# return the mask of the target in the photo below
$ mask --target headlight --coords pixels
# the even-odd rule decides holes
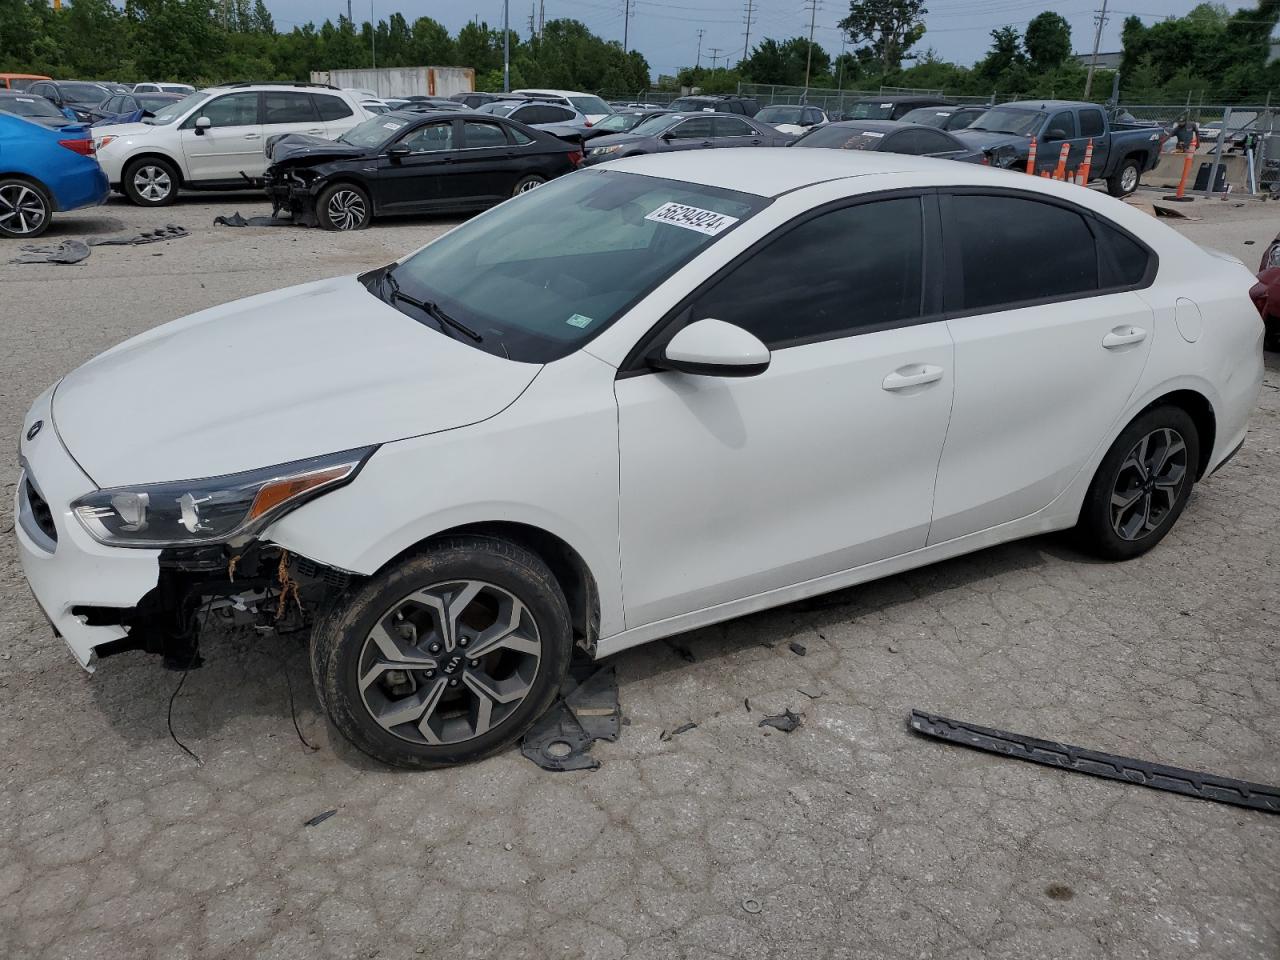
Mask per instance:
[[[377,447],[366,447],[241,473],[197,480],[104,489],[81,498],[72,504],[73,513],[94,539],[111,546],[150,548],[186,546],[221,542],[255,533],[270,522],[309,499],[350,482]]]
[[[612,145],[606,146],[596,147],[591,150],[591,155],[595,156],[608,154],[616,152],[621,149],[621,145]]]

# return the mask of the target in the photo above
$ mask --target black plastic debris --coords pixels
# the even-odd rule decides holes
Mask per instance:
[[[561,695],[550,710],[524,735],[521,744],[521,752],[540,767],[554,772],[597,769],[600,764],[589,752],[595,740],[616,741],[621,732],[622,720],[615,668],[611,666],[596,669],[591,661],[583,661],[573,667],[561,688]]]
[[[334,809],[322,812],[304,822],[304,827],[311,827],[316,826],[335,815],[338,811]]]
[[[802,644],[794,641],[789,644],[789,649],[795,654],[804,657],[807,653],[807,648]]]
[[[227,216],[222,215],[215,217],[213,224],[239,228],[246,227],[257,227],[290,226],[297,225],[294,220],[277,218],[272,216],[255,216],[246,218],[237,211],[231,215]]]
[[[660,741],[667,742],[677,736],[697,728],[697,724],[693,722],[688,722],[670,731],[663,730],[660,735]]]
[[[1249,782],[1123,756],[1107,754],[1085,748],[970,724],[913,709],[910,718],[911,729],[924,736],[1008,757],[1142,786],[1280,815],[1280,787]]]
[[[19,248],[19,255],[8,262],[12,264],[32,264],[36,263],[73,264],[81,262],[90,256],[91,250],[83,240],[69,239],[53,244],[28,244]]]
[[[164,241],[189,236],[189,231],[182,226],[170,223],[161,228],[130,235],[111,235],[100,238],[90,238],[86,241],[89,246],[132,245],[140,245]]]
[[[799,728],[802,724],[801,716],[785,708],[783,715],[766,716],[758,723],[758,727],[768,726],[783,732],[789,733]]]

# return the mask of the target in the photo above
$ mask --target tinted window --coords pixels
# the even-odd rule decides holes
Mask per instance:
[[[504,146],[508,143],[502,128],[495,124],[482,121],[466,121],[464,134],[465,146],[470,148]]]
[[[57,100],[57,92],[52,84],[41,82],[31,84],[28,88],[29,92]]]
[[[1099,137],[1104,133],[1105,127],[1102,111],[1090,109],[1079,111],[1080,133],[1081,137]]]
[[[912,197],[865,203],[823,214],[789,231],[744,262],[695,302],[693,320],[711,317],[743,326],[774,349],[798,341],[826,339],[921,316],[923,225],[920,199]]]
[[[1095,232],[1098,236],[1101,250],[1101,286],[1106,288],[1141,284],[1146,275],[1152,255],[1146,248],[1118,229],[1096,219],[1093,224]]]
[[[534,140],[516,128],[512,127],[507,131],[513,143],[520,145],[526,145],[534,142]]]
[[[737,117],[724,115],[712,118],[714,135],[720,137],[737,137],[752,136],[757,133],[746,121]]]
[[[312,97],[319,114],[321,121],[333,121],[342,119],[352,116],[353,112],[349,105],[341,98],[334,96],[313,93]]]
[[[952,215],[946,226],[949,249],[958,249],[963,273],[963,309],[969,310],[1087,293],[1098,288],[1098,261],[1095,243],[1083,216],[1061,207],[1023,198],[999,196],[965,195],[951,198]]]
[[[400,142],[403,146],[408,146],[412,152],[419,153],[434,152],[453,149],[453,123],[438,123],[426,126],[415,131],[403,138]]]
[[[819,128],[807,134],[795,143],[795,147],[810,147],[863,150],[879,150],[885,135],[878,131],[871,131],[841,124],[835,124]]]
[[[78,103],[93,104],[99,103],[110,93],[107,89],[97,84],[85,83],[65,82],[60,85],[65,98]]]
[[[905,154],[922,155],[952,150],[956,149],[954,144],[945,136],[931,130],[907,130],[891,136],[882,148],[886,151]]]
[[[1077,136],[1075,116],[1069,111],[1063,111],[1052,116],[1046,128],[1046,135],[1051,131],[1055,131],[1065,135],[1067,139]]]
[[[303,123],[314,122],[318,119],[310,94],[285,91],[269,91],[264,94],[264,123],[269,124]]]
[[[979,114],[974,111],[965,111],[956,113],[947,118],[942,126],[947,130],[953,130],[964,129],[974,122]]]
[[[704,139],[712,136],[712,125],[710,117],[698,117],[686,120],[678,125],[671,131],[674,137],[681,139]]]
[[[197,119],[202,116],[208,117],[213,127],[252,125],[259,123],[258,116],[258,94],[254,92],[241,92],[218,97],[210,101],[190,116],[183,124],[184,128],[193,127]]]
[[[895,105],[891,102],[880,103],[876,102],[857,102],[848,114],[849,119],[886,119],[890,117]]]
[[[576,115],[574,111],[567,108],[555,106],[543,107],[543,109],[548,119],[542,122],[556,123],[574,120]]]

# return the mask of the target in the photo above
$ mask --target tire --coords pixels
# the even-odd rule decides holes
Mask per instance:
[[[1280,318],[1272,316],[1267,316],[1264,321],[1265,326],[1264,341],[1264,349],[1275,352],[1280,352]]]
[[[325,188],[319,195],[316,202],[316,220],[323,229],[339,231],[366,229],[370,224],[372,219],[372,206],[369,194],[361,187],[351,182],[340,182]]]
[[[512,195],[517,196],[523,193],[529,192],[539,187],[548,182],[547,178],[543,176],[534,174],[526,176],[520,179],[515,185]]]
[[[1138,160],[1130,158],[1125,160],[1116,172],[1106,180],[1109,194],[1114,197],[1123,197],[1132,194],[1139,186],[1141,178],[1141,166]]]
[[[48,192],[39,184],[25,179],[9,177],[0,179],[0,237],[12,239],[27,239],[40,236],[47,230],[52,219],[53,205]]]
[[[1126,560],[1145,554],[1164,538],[1180,516],[1188,500],[1199,468],[1199,438],[1196,426],[1187,412],[1175,406],[1160,406],[1141,414],[1119,435],[1100,464],[1084,502],[1076,532],[1079,543],[1087,551],[1105,559]]]
[[[443,540],[345,592],[318,618],[311,638],[311,665],[316,691],[335,727],[359,750],[388,765],[420,769],[452,766],[477,760],[501,751],[521,736],[554,703],[574,651],[568,606],[556,579],[542,560],[520,546],[492,537],[457,537]],[[460,629],[441,629],[446,621]]]
[[[121,186],[126,197],[136,205],[144,207],[160,207],[170,205],[176,201],[181,182],[180,176],[175,166],[168,161],[160,158],[143,158],[129,164],[123,173]]]

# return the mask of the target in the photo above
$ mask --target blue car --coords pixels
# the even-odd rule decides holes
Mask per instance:
[[[94,146],[87,127],[81,124],[69,125],[53,131],[15,115],[0,113],[0,238],[28,239],[38,236],[48,228],[53,213],[102,203],[110,192],[108,179],[96,160]]]

